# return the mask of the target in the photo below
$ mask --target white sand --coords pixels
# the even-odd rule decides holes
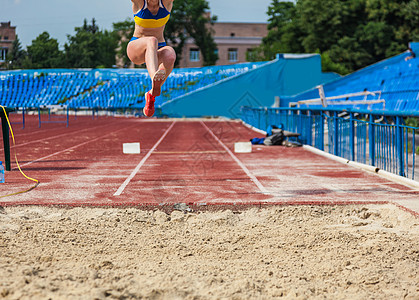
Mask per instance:
[[[161,211],[143,211],[131,208],[127,209],[18,207],[6,208],[0,215],[0,299],[260,299],[284,298],[293,299],[419,299],[419,219],[391,205],[379,206],[313,207],[306,206],[276,207],[235,212],[230,211],[187,213],[176,211],[168,215]]]

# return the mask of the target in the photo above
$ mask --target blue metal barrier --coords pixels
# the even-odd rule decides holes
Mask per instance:
[[[51,107],[38,107],[38,127],[41,128],[41,124],[44,123],[62,123],[66,124],[66,127],[69,127],[69,108],[67,107],[63,108],[66,112],[64,116],[62,115],[57,115],[51,114]],[[41,112],[46,110],[48,114],[48,121],[43,121],[42,118],[42,114]],[[60,118],[59,120],[55,119],[54,121],[53,118]]]
[[[300,133],[300,142],[349,160],[371,165],[395,174],[409,178],[415,179],[416,152],[419,151],[419,146],[416,140],[419,136],[419,127],[406,126],[405,117],[419,117],[419,113],[415,114],[398,112],[358,110],[313,109],[301,108],[261,108],[241,107],[242,119],[245,123],[262,130],[266,130],[269,125],[276,125],[283,124],[285,130]]]
[[[20,108],[16,107],[14,112],[12,113],[19,114],[20,109],[22,112],[22,121],[20,122],[11,122],[12,125],[18,124],[22,124],[22,129],[25,129],[25,114],[26,112],[25,107]]]

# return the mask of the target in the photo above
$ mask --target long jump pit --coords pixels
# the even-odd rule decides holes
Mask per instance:
[[[135,119],[107,119],[90,125],[81,122],[65,131],[54,128],[42,130],[42,138],[36,139],[30,131],[20,134],[21,144],[32,145],[18,150],[23,170],[40,181],[40,185],[30,192],[0,199],[0,299],[419,299],[419,220],[417,212],[418,191],[370,173],[328,159],[301,148],[254,147],[252,153],[233,153],[234,142],[247,140],[257,135],[239,122],[201,121],[146,121]],[[14,168],[7,176],[6,187],[13,193],[28,185]],[[141,139],[141,155],[127,156],[116,145]]]
[[[150,210],[103,208],[8,207],[0,215],[0,298],[9,299],[274,299],[419,299],[419,232],[418,219],[393,205],[329,206],[291,206],[196,212]]]

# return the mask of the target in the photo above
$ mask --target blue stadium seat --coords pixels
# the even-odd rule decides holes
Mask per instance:
[[[324,85],[324,89],[326,97],[336,96],[365,91],[381,91],[381,99],[385,99],[385,110],[406,111],[413,111],[417,112],[419,108],[419,58],[412,59],[408,61],[403,60],[406,55],[402,54],[387,60],[373,65]],[[319,94],[316,88],[295,96],[285,98],[289,102],[295,102],[308,99],[319,98]],[[345,108],[359,108],[359,104],[344,104],[343,100],[341,105],[335,105],[332,107]],[[378,104],[374,104],[369,108],[374,109],[384,109]],[[378,97],[367,96],[368,101]],[[318,105],[309,105],[309,107],[318,107]],[[355,98],[347,99],[348,100],[355,100]]]

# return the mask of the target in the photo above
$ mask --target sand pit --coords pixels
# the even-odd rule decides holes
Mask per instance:
[[[419,299],[419,219],[391,205],[378,206],[353,206],[323,207],[293,206],[231,211],[185,213],[178,211],[167,214],[161,211],[143,211],[131,208],[125,209],[80,208],[66,209],[38,207],[10,207],[0,212],[0,299],[251,299]]]

